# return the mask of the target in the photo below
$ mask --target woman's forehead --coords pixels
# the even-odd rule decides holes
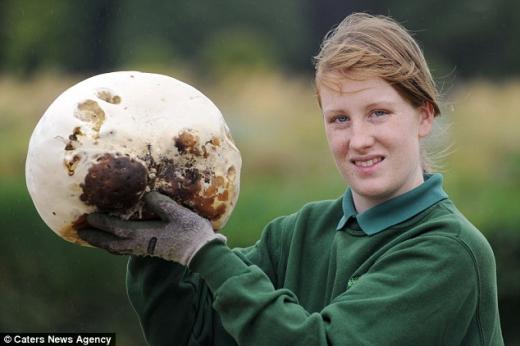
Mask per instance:
[[[396,90],[387,82],[381,78],[377,77],[360,80],[351,79],[347,77],[342,77],[334,80],[328,80],[320,84],[320,95],[322,96],[351,98],[354,97],[367,97],[371,99],[385,99],[397,97],[399,96]]]
[[[354,94],[365,90],[379,88],[391,88],[390,84],[382,78],[377,76],[373,76],[361,75],[357,73],[328,72],[319,76],[316,80],[318,91],[324,88],[343,94]]]

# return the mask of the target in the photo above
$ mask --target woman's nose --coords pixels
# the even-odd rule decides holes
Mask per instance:
[[[352,150],[361,151],[365,150],[373,145],[375,141],[374,136],[369,126],[365,124],[353,124],[352,129],[350,141],[349,145]]]

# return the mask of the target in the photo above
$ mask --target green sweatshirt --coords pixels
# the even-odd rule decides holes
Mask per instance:
[[[259,241],[252,247],[232,250],[222,243],[214,242],[203,247],[191,262],[189,269],[177,264],[153,258],[132,257],[128,264],[127,283],[129,298],[139,316],[146,340],[153,345],[295,345],[503,345],[499,319],[494,255],[488,243],[479,231],[464,218],[442,190],[442,176],[436,173],[415,189],[359,214],[355,210],[350,189],[338,200],[310,203],[294,214],[276,219],[265,228]]]

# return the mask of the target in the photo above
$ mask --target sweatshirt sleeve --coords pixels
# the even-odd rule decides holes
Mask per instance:
[[[128,297],[139,318],[144,335],[149,345],[230,345],[235,343],[227,332],[223,329],[219,314],[212,308],[213,296],[207,285],[200,275],[179,264],[152,257],[143,257],[131,256],[128,263],[126,282]],[[231,250],[234,258],[245,266],[254,265],[262,270],[264,274],[269,276],[271,280],[276,281],[276,267],[278,252],[276,246],[272,252],[266,244],[270,240],[269,230],[277,222],[273,222],[264,229],[263,235],[257,243],[250,247]]]
[[[214,294],[214,307],[220,314],[224,326],[240,345],[261,345],[280,344],[317,345],[456,345],[461,343],[477,306],[477,276],[475,262],[470,251],[456,239],[445,237],[421,237],[407,240],[381,256],[378,261],[347,290],[335,298],[319,312],[310,313],[300,305],[296,296],[288,289],[276,289],[263,271],[258,266],[245,264],[225,244],[211,243],[202,248],[190,265],[193,270],[200,273]]]
[[[130,301],[139,318],[145,338],[150,345],[198,345],[206,338],[211,337],[210,332],[212,328],[212,310],[205,308],[211,305],[211,296],[206,286],[202,283],[199,275],[191,272],[185,267],[175,263],[156,258],[146,257],[131,257],[128,262],[127,275],[127,293]]]

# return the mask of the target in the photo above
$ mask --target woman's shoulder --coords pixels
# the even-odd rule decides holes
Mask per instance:
[[[280,223],[286,226],[293,226],[297,224],[313,224],[333,221],[338,222],[343,214],[342,207],[342,196],[335,199],[311,201],[306,203],[299,209],[291,214],[279,217],[272,221]]]
[[[343,195],[335,199],[321,200],[309,202],[303,205],[297,212],[298,214],[303,215],[326,214],[333,214],[342,213],[342,205]]]
[[[423,222],[423,225],[429,230],[423,234],[424,236],[445,238],[456,242],[468,252],[476,259],[494,258],[493,252],[489,243],[483,233],[470,221],[464,216],[449,198],[438,203],[432,207],[430,212]]]
[[[298,234],[309,234],[314,231],[319,229],[332,228],[336,227],[343,214],[342,207],[342,196],[336,199],[312,201],[305,204],[295,212],[285,215],[277,217],[268,223],[263,232],[263,235],[274,239],[278,239],[282,238],[286,242]]]

